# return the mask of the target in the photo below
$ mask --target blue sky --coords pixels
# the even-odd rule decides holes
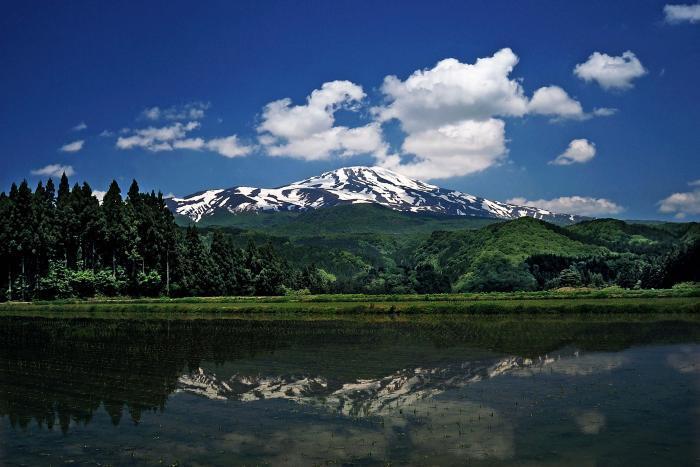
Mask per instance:
[[[380,165],[447,187],[499,200],[515,200],[567,212],[641,219],[700,219],[700,6],[691,3],[667,7],[667,1],[441,2],[241,2],[17,2],[6,4],[0,22],[0,188],[25,178],[33,183],[64,167],[71,167],[73,181],[86,180],[97,190],[104,190],[113,178],[126,185],[135,177],[143,188],[184,195],[206,188],[241,185],[276,186],[346,165]]]

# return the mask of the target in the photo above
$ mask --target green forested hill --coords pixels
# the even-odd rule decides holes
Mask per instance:
[[[692,242],[700,236],[700,224],[694,223],[664,223],[650,224],[628,223],[615,219],[595,219],[566,227],[567,231],[571,233],[573,237],[587,243],[604,246],[612,250],[617,251],[648,253],[660,253],[672,248],[675,244]]]
[[[530,218],[522,218],[517,220],[489,226],[479,230],[454,232],[436,232],[422,244],[416,254],[416,262],[421,263],[428,263],[447,274],[458,290],[469,289],[476,276],[483,273],[493,265],[499,265],[495,275],[521,277],[523,285],[529,282],[528,273],[522,266],[529,256],[546,254],[571,257],[577,257],[603,255],[609,252],[605,247],[583,243],[570,237],[567,231],[558,226]]]

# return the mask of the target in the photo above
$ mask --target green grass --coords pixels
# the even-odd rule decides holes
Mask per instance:
[[[499,314],[544,313],[621,313],[676,312],[693,313],[700,312],[700,289],[692,287],[658,290],[627,290],[614,287],[605,289],[578,289],[538,292],[467,294],[405,295],[311,295],[268,297],[237,297],[130,299],[126,298],[112,299],[68,300],[46,302],[18,303],[0,303],[0,316],[33,314],[76,313],[153,313],[165,315],[178,314],[273,314],[283,315],[305,313],[319,315],[344,315],[359,314],[382,315],[413,314]]]

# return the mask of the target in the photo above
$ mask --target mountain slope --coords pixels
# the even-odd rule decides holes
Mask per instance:
[[[406,213],[430,213],[453,216],[463,216],[502,219],[516,219],[522,217],[531,217],[558,223],[571,223],[584,219],[577,216],[553,213],[542,209],[515,205],[489,200],[457,191],[445,189],[409,178],[380,167],[346,167],[284,186],[272,189],[249,187],[237,187],[204,191],[182,198],[170,198],[166,200],[168,207],[175,213],[196,222],[200,222],[209,218],[232,214],[256,212],[298,212],[351,204],[375,204]]]
[[[287,212],[269,211],[238,213],[234,215],[228,212],[217,212],[210,216],[204,217],[198,222],[199,226],[235,227],[239,229],[259,231],[274,235],[293,237],[335,234],[362,233],[380,233],[397,235],[428,234],[437,230],[455,230],[480,228],[493,223],[505,221],[500,219],[463,216],[453,216],[431,213],[409,213],[398,211],[374,203],[339,205],[321,209]],[[178,216],[178,223],[186,225],[192,222],[190,218]]]

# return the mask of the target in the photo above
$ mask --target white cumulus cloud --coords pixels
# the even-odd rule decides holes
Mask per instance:
[[[402,145],[403,152],[416,155],[415,161],[403,162],[398,155],[386,155],[381,162],[384,167],[398,171],[408,176],[419,178],[447,178],[476,172],[486,169],[505,156],[505,125],[502,120],[492,118],[484,121],[472,120],[464,120],[454,124],[443,125],[439,127],[409,134]]]
[[[624,52],[621,56],[611,56],[597,51],[590,55],[586,62],[576,65],[574,69],[574,74],[585,81],[595,81],[603,88],[607,90],[625,90],[633,87],[632,81],[646,74],[647,71],[633,52],[629,51]]]
[[[252,151],[252,147],[240,143],[239,139],[235,134],[227,137],[211,139],[204,144],[206,148],[219,154],[225,157],[231,158],[248,155]]]
[[[563,118],[584,118],[585,116],[583,109],[580,103],[572,98],[561,88],[557,86],[546,86],[536,90],[531,99],[529,105],[529,111],[536,114],[559,116]]]
[[[558,119],[584,119],[607,112],[587,114],[580,103],[571,97],[561,87],[552,85],[537,89],[531,99],[527,97],[519,81],[510,76],[519,58],[510,48],[503,48],[490,57],[480,58],[473,63],[463,63],[453,58],[441,60],[433,68],[416,71],[403,81],[395,76],[386,76],[381,88],[386,100],[384,105],[371,109],[378,122],[397,120],[406,135],[399,154],[378,151],[377,156],[379,165],[410,175],[425,178],[445,178],[465,175],[481,171],[501,162],[507,154],[504,117],[521,117],[528,114],[546,115]]]
[[[574,139],[569,144],[565,151],[550,162],[550,164],[559,165],[569,165],[577,163],[585,163],[593,159],[596,154],[596,149],[595,144],[585,139]]]
[[[528,100],[519,82],[508,77],[519,60],[511,49],[506,48],[496,52],[492,57],[478,58],[474,64],[463,63],[453,58],[441,60],[431,69],[416,71],[404,81],[395,76],[386,76],[381,89],[389,102],[385,107],[375,108],[380,121],[398,119],[405,132],[421,131],[462,120],[473,119],[485,119],[495,116],[522,116],[528,111]]]
[[[668,4],[664,6],[665,21],[672,24],[682,23],[683,22],[696,23],[700,22],[700,3],[695,4]]]
[[[65,144],[58,149],[62,152],[74,153],[79,151],[83,148],[84,144],[84,140],[78,140]]]
[[[380,125],[373,123],[354,128],[335,125],[335,114],[339,109],[356,110],[365,96],[362,87],[349,81],[331,81],[324,84],[309,95],[304,105],[292,105],[291,99],[287,98],[271,102],[264,107],[261,122],[257,128],[260,143],[268,154],[274,156],[285,156],[308,160],[327,159],[334,155],[348,156],[381,151],[383,145]]]
[[[76,173],[72,166],[68,165],[56,164],[50,164],[41,168],[30,170],[32,175],[44,176],[55,177],[61,177],[63,173],[70,177]]]
[[[564,196],[547,200],[543,199],[529,200],[523,197],[518,197],[507,200],[507,203],[524,206],[530,206],[539,208],[558,213],[575,214],[585,216],[597,217],[604,215],[618,214],[624,210],[622,206],[606,198],[598,198],[582,196]]]
[[[659,202],[658,204],[660,212],[669,214],[673,214],[680,219],[684,218],[688,215],[695,215],[700,214],[700,179],[689,182],[689,186],[696,187],[691,191],[673,193]]]

